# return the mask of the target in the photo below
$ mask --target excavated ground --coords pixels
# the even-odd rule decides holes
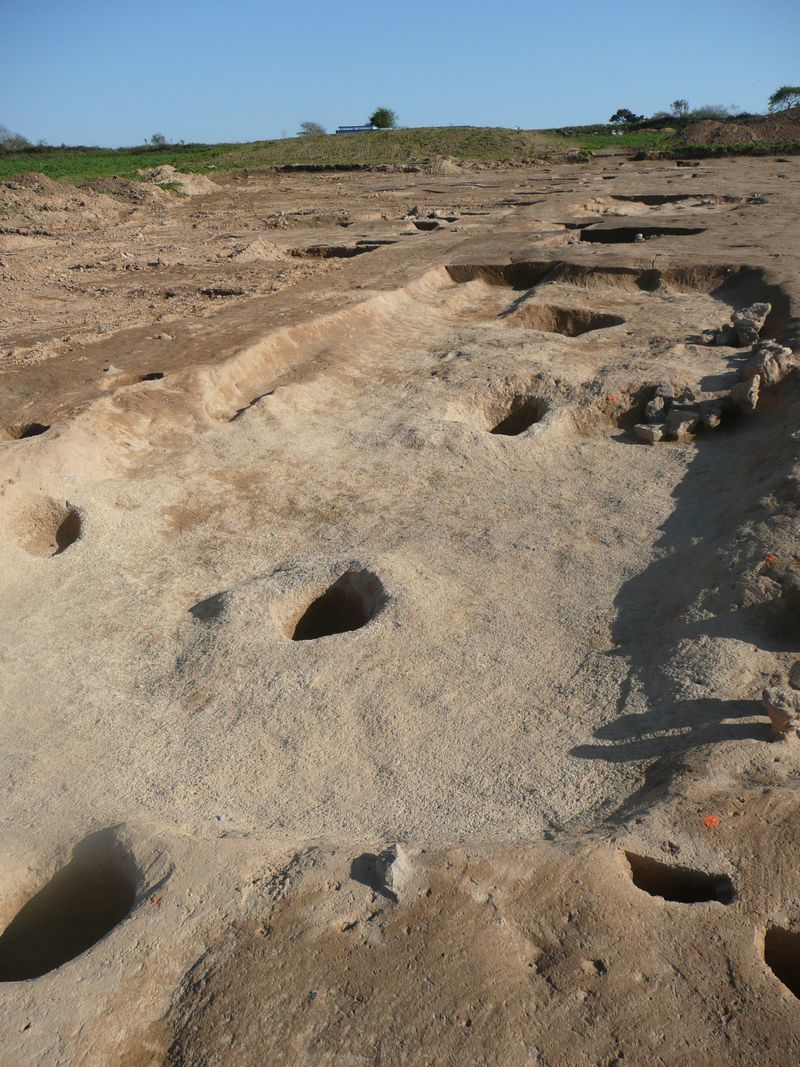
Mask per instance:
[[[570,1064],[789,1064],[800,1057],[800,899],[797,894],[800,743],[774,741],[760,691],[785,681],[800,652],[800,616],[782,595],[782,575],[795,564],[800,481],[800,371],[761,391],[757,409],[693,439],[645,445],[632,433],[657,385],[722,395],[735,385],[751,349],[700,341],[755,301],[772,305],[760,336],[800,349],[800,163],[761,159],[692,165],[619,162],[432,177],[421,174],[254,175],[187,198],[119,183],[75,192],[32,177],[0,188],[0,266],[6,291],[0,345],[0,680],[3,769],[0,979],[4,1064]]]

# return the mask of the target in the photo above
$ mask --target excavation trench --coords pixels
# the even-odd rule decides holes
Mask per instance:
[[[291,255],[297,258],[350,258],[373,251],[381,247],[381,243],[375,242],[360,242],[353,245],[314,245],[303,248],[296,248],[291,250]]]
[[[669,194],[611,194],[610,199],[623,202],[639,203],[649,206],[659,206],[664,204],[677,203],[690,200],[710,199],[706,194],[696,193],[671,193]],[[732,202],[739,198],[731,197]]]
[[[600,225],[580,226],[580,238],[581,242],[606,243],[634,243],[641,239],[648,240],[659,237],[668,236],[689,236],[704,233],[704,227],[658,226],[642,224],[633,226],[617,227]]]
[[[653,761],[731,735],[712,697],[678,701],[655,671],[683,636],[681,613],[715,578],[726,535],[765,493],[760,474],[746,474],[766,455],[775,470],[775,445],[757,427],[685,451],[636,448],[593,416],[620,378],[626,390],[642,384],[643,371],[619,369],[648,342],[622,328],[597,343],[567,345],[486,326],[479,316],[507,305],[554,317],[548,326],[573,333],[611,325],[594,293],[556,304],[527,298],[538,284],[617,290],[608,306],[649,305],[652,336],[685,336],[695,314],[714,314],[762,295],[757,274],[695,264],[656,270],[611,262],[598,271],[556,260],[472,264],[433,269],[412,284],[282,331],[201,375],[203,402],[226,412],[288,380],[264,411],[196,436],[192,447],[124,482],[124,498],[175,500],[191,489],[208,528],[201,544],[227,546],[210,592],[299,557],[384,560],[393,580],[391,608],[377,568],[325,572],[324,582],[302,567],[260,603],[258,590],[196,606],[177,628],[172,596],[151,610],[170,640],[163,676],[171,692],[204,694],[194,726],[226,751],[214,773],[215,788],[235,794],[242,818],[303,835],[370,832],[445,837],[465,833],[540,833],[543,828],[591,825],[628,799]],[[112,681],[140,708],[141,659],[114,652],[119,633],[101,633],[93,606],[119,591],[102,572],[89,598],[77,593],[62,618],[87,654],[86,687],[123,659],[129,675]],[[136,565],[155,590],[169,567],[186,576],[188,552],[207,550],[191,537],[158,539],[158,569],[147,570],[158,521],[147,524]],[[168,757],[154,743],[152,775],[198,779],[206,767],[204,753],[178,739]],[[13,529],[18,540],[41,518],[44,556],[67,514],[32,505]],[[92,544],[115,574],[127,567],[132,535],[119,548],[99,517]],[[79,579],[85,551],[51,565],[21,567],[45,581]],[[257,789],[242,790],[237,776],[256,745],[264,760]],[[81,727],[103,751],[114,751],[114,732],[92,718]],[[83,716],[73,676],[59,667],[57,681]],[[692,882],[689,888],[662,887],[674,899],[717,892]],[[122,788],[136,790],[142,767],[120,768]],[[558,415],[536,430],[547,409],[544,397],[558,397]],[[135,401],[157,405],[162,389],[139,389]],[[188,821],[195,815],[192,798],[177,803],[176,818]],[[715,368],[719,355],[703,349],[691,363]],[[664,284],[675,290],[666,300],[640,296]],[[193,577],[186,582],[186,606],[201,599]],[[585,362],[574,376],[563,352],[569,349]],[[53,745],[73,736],[55,722]],[[452,377],[433,381],[430,369],[442,366]],[[463,307],[476,312],[474,323],[464,323]],[[589,409],[590,433],[578,424]],[[670,376],[660,361],[652,374]]]

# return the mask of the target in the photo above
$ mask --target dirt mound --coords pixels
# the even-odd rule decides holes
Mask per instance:
[[[742,122],[706,120],[687,127],[682,138],[685,143],[692,145],[730,144],[760,142],[771,143],[790,140],[800,140],[800,108],[792,108],[773,115],[761,116]]]
[[[462,173],[462,169],[456,160],[451,157],[444,156],[442,157],[434,157],[429,166],[429,172],[434,175],[445,176],[455,176]]]
[[[175,185],[179,192],[187,196],[208,194],[219,191],[219,186],[210,179],[204,175],[183,173],[171,165],[166,164],[150,170],[139,171],[146,180],[160,186],[167,185]]]
[[[769,141],[800,140],[800,108],[791,108],[759,119],[753,124],[759,135],[759,139]]]
[[[271,242],[259,237],[253,241],[235,250],[230,254],[229,258],[239,263],[273,262],[285,258],[285,254],[278,246]]]
[[[77,189],[71,185],[55,182],[42,174],[33,172],[14,176],[0,185],[0,214],[3,232],[35,236],[57,231],[61,233],[73,228],[82,228],[89,224],[111,221],[119,214],[119,206],[109,197],[91,190]]]
[[[695,145],[734,144],[753,142],[761,140],[754,129],[749,126],[739,123],[705,120],[688,127],[685,131],[683,139],[686,144]]]
[[[169,202],[169,197],[161,189],[147,183],[111,176],[95,179],[82,185],[81,188],[108,195],[120,200],[135,204],[164,204]]]

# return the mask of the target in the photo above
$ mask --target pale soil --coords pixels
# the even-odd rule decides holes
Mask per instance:
[[[76,191],[30,179],[0,188],[0,260],[5,294],[0,342],[0,676],[3,779],[0,929],[75,856],[0,942],[0,979],[34,956],[28,932],[12,966],[9,945],[24,919],[41,937],[110,914],[88,951],[41,976],[0,982],[5,1064],[784,1064],[797,1061],[800,1002],[763,960],[767,925],[800,931],[797,883],[798,748],[772,740],[760,690],[785,679],[800,650],[800,624],[781,595],[780,571],[796,559],[798,372],[762,395],[756,415],[689,442],[643,446],[630,431],[656,383],[720,393],[736,382],[746,351],[698,344],[698,335],[757,299],[773,304],[762,334],[798,349],[800,163],[766,159],[677,166],[622,162],[462,174],[261,175],[183,199],[149,186]],[[635,886],[626,852],[730,879],[729,901],[671,902]],[[363,627],[313,640],[290,640],[307,607],[335,582]],[[374,878],[372,856],[400,840],[411,867],[395,897]],[[516,437],[488,432],[522,404],[537,420]],[[73,918],[62,919],[70,870],[77,872]]]

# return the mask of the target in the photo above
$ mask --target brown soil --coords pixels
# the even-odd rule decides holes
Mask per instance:
[[[760,117],[742,122],[705,120],[687,127],[681,139],[691,145],[720,144],[735,144],[752,142],[773,143],[783,141],[800,141],[800,108],[792,108],[770,115]]]
[[[432,1065],[790,1064],[800,1061],[799,738],[774,740],[761,691],[786,684],[800,651],[795,582],[800,474],[798,371],[760,390],[754,415],[730,406],[751,348],[702,342],[756,301],[771,305],[761,336],[800,349],[800,160],[723,160],[688,168],[615,159],[520,169],[250,175],[180,198],[154,184],[105,180],[77,190],[32,175],[0,186],[0,574],[1,816],[0,971],[3,1065]],[[650,446],[633,434],[658,386],[677,395],[674,412],[728,400],[722,425]]]

